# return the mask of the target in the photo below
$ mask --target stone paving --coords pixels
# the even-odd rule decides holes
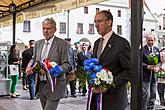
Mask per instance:
[[[0,110],[42,110],[39,99],[35,100],[29,100],[29,94],[28,90],[24,90],[22,89],[21,80],[19,80],[19,82],[17,86],[17,92],[22,95],[18,97],[20,98],[11,98],[8,96],[0,96]],[[83,97],[80,93],[77,93],[77,97],[76,98],[72,97],[65,98],[61,99],[57,110],[85,110],[86,104],[86,100],[87,96]],[[157,100],[156,103],[156,109],[154,110],[165,110],[165,107],[159,106],[159,100]],[[127,110],[130,110],[128,105],[128,107]]]

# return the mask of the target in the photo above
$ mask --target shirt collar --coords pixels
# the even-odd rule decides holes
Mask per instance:
[[[108,42],[108,41],[111,36],[113,32],[114,31],[112,31],[108,32],[104,37],[103,35],[104,41]]]
[[[54,39],[54,35],[53,37],[48,40],[48,42],[45,38],[45,43],[47,43],[47,42],[51,45]]]
[[[150,49],[151,47],[153,51],[153,46],[150,47],[150,46],[147,45],[147,46],[150,51]]]

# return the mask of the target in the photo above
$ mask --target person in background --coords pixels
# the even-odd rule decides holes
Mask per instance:
[[[27,74],[26,73],[25,71],[27,66],[29,62],[32,58],[33,54],[33,50],[35,43],[35,41],[34,40],[30,40],[29,43],[29,47],[31,47],[22,52],[22,66],[23,74]],[[30,100],[34,100],[34,82],[35,74],[34,73],[32,74],[27,75],[28,83],[29,86]]]
[[[162,49],[160,53],[160,57],[161,61],[156,67],[154,70],[156,73],[157,71],[158,80],[158,84],[157,88],[159,96],[160,101],[160,105],[165,106],[165,100],[164,96],[165,88],[165,49]]]
[[[40,69],[40,73],[41,73],[38,78],[40,80],[39,89],[39,96],[42,107],[43,110],[56,110],[60,99],[65,97],[67,92],[66,91],[66,73],[71,70],[71,66],[69,60],[69,46],[67,42],[67,41],[55,36],[54,34],[56,31],[56,23],[53,18],[46,18],[42,23],[42,28],[44,39],[38,40],[40,41],[36,41],[34,51],[32,60],[29,63],[26,69],[26,72],[29,76],[29,74],[33,74],[33,71],[31,66],[34,61],[43,61],[46,59],[50,60],[50,62],[54,62],[58,64],[62,70],[59,77],[57,77],[56,84],[54,88],[54,91],[51,91],[50,86],[50,78],[49,80],[46,76],[46,73],[43,72],[43,69]],[[52,80],[54,80],[54,76],[52,76]]]
[[[66,38],[64,39],[68,42],[69,46],[69,51],[70,63],[72,67],[72,70],[70,71],[66,74],[67,76],[67,80],[69,81],[71,94],[72,97],[76,97],[76,80],[75,73],[75,69],[76,63],[75,65],[75,60],[74,55],[75,57],[74,52],[73,47],[72,49],[70,42],[71,44],[71,39],[70,38]]]
[[[25,71],[26,68],[23,68],[24,64],[23,65],[21,65],[21,72],[23,73],[23,76],[22,76],[22,85],[23,85],[23,90],[28,90],[28,81]],[[27,45],[25,45],[25,52],[29,48]],[[22,54],[24,53],[24,50]],[[24,61],[22,61],[23,63]],[[25,58],[24,59],[25,60]],[[22,60],[23,60],[23,59]]]
[[[81,47],[82,51],[78,53],[77,58],[78,59],[77,62],[78,68],[85,66],[83,64],[83,63],[86,59],[90,59],[92,56],[92,52],[90,51],[88,51],[88,45],[85,43],[83,43]],[[82,94],[83,92],[82,96],[85,96],[87,91],[86,87],[86,83],[82,88],[81,84],[81,82],[79,82],[79,91],[82,89]]]
[[[74,51],[75,65],[76,65],[75,68],[76,66],[75,70],[75,74],[77,74],[78,64],[77,66],[78,60],[78,54],[81,50],[80,49],[80,43],[79,42],[75,42],[74,45],[75,48]],[[79,87],[78,88],[80,94],[81,92],[81,91]],[[77,81],[76,80],[76,82],[77,82]]]
[[[146,43],[147,43],[143,48],[143,80],[142,84],[143,96],[143,110],[154,110],[154,108],[156,97],[156,76],[154,70],[156,66],[156,64],[150,64],[148,58],[149,54],[153,53],[153,54],[157,56],[159,60],[158,62],[160,62],[160,58],[159,49],[158,47],[154,46],[155,39],[154,35],[150,34],[148,34],[146,38]]]
[[[111,12],[106,10],[102,10],[102,11],[97,12],[94,19],[95,26],[99,35],[101,35],[101,37],[95,41],[93,51],[93,57],[99,59],[99,63],[103,68],[107,68],[108,70],[112,72],[114,86],[110,86],[109,88],[93,88],[92,95],[91,103],[90,105],[91,109],[89,110],[96,110],[97,106],[96,100],[97,100],[96,96],[98,93],[102,93],[102,110],[124,110],[127,106],[128,102],[127,95],[127,84],[128,82],[131,78],[131,48],[129,42],[124,38],[114,33],[112,29],[113,23],[113,16]]]
[[[18,54],[18,50],[16,45],[14,43],[10,48],[10,53],[8,57],[9,70],[11,70],[12,69],[11,65],[16,67],[12,68],[14,69],[12,70],[18,70],[19,69],[18,66],[20,63],[20,58],[18,57],[19,55]],[[19,94],[17,93],[16,92],[16,86],[18,79],[19,71],[16,71],[18,73],[11,73],[15,71],[13,71],[9,71],[11,79],[11,83],[12,81],[11,86],[10,92],[12,92],[10,94],[11,98],[18,98]]]
[[[79,42],[75,42],[74,45],[75,47],[74,52],[74,56],[76,64],[77,67],[77,55],[80,51],[80,46]]]

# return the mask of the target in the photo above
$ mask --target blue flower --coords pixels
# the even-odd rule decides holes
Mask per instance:
[[[97,64],[94,68],[94,69],[96,72],[100,72],[102,70],[102,66],[100,65],[97,66]]]
[[[62,70],[57,64],[56,66],[49,70],[51,74],[55,77],[57,77],[62,71]]]

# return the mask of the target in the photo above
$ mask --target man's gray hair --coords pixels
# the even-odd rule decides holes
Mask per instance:
[[[146,40],[147,39],[150,37],[154,38],[155,41],[156,38],[154,37],[156,36],[151,33],[150,33],[146,36]]]
[[[54,28],[56,28],[56,23],[54,19],[52,18],[46,18],[42,23],[42,24],[46,22],[47,22],[53,25]]]

